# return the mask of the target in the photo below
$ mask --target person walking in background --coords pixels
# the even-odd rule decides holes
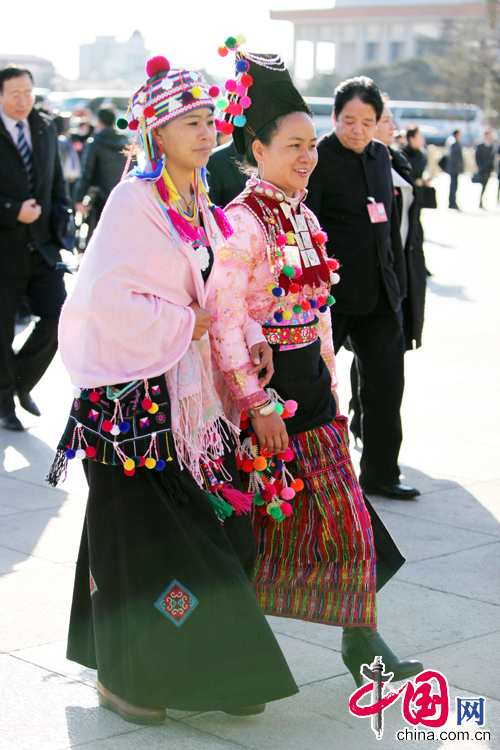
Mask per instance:
[[[0,365],[0,423],[5,429],[24,430],[15,410],[14,394],[17,394],[21,407],[37,417],[41,413],[29,393],[46,371],[57,350],[57,328],[60,311],[66,296],[63,271],[55,269],[60,259],[60,247],[51,223],[51,212],[58,201],[66,202],[68,198],[59,156],[57,133],[51,119],[33,109],[33,77],[29,70],[9,64],[0,71]],[[14,354],[12,348],[15,332],[15,317],[25,295],[32,313],[39,318],[30,335],[18,353]]]
[[[334,345],[336,353],[348,338],[356,357],[359,377],[359,393],[362,413],[361,436],[363,443],[360,483],[365,491],[395,499],[412,499],[420,494],[419,489],[401,484],[398,457],[402,439],[402,431],[400,411],[404,387],[404,361],[405,343],[401,304],[407,293],[407,272],[392,181],[390,157],[386,146],[373,138],[384,107],[381,93],[372,80],[363,76],[344,81],[336,89],[333,115],[335,130],[321,138],[318,144],[318,166],[311,176],[306,203],[316,215],[328,236],[327,253],[339,261],[342,269],[340,284],[335,288],[336,305],[331,310]]]
[[[74,186],[81,175],[80,159],[77,152],[74,147],[73,142],[69,134],[69,120],[58,114],[53,121],[58,133],[58,140],[61,164],[64,177],[67,183],[70,195],[72,195]]]
[[[456,201],[456,196],[458,185],[458,177],[463,171],[463,157],[461,143],[462,136],[461,131],[457,129],[453,133],[447,140],[446,145],[449,151],[448,156],[447,165],[450,176],[449,208],[460,210]]]
[[[98,123],[94,135],[87,139],[83,153],[81,171],[81,176],[75,186],[74,195],[75,209],[87,218],[88,228],[87,243],[94,231],[106,202],[112,190],[119,182],[126,163],[127,157],[124,151],[128,141],[127,136],[119,133],[114,127],[115,121],[115,112],[109,108],[101,108],[97,114]],[[82,202],[86,196],[91,196],[90,207]]]
[[[484,140],[477,145],[475,156],[478,172],[474,176],[474,180],[480,183],[482,187],[480,197],[479,207],[484,209],[483,202],[483,196],[492,171],[494,167],[494,150],[491,130],[486,130],[484,134]]]

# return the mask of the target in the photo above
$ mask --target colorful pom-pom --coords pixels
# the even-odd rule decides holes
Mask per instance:
[[[285,516],[280,507],[276,505],[273,505],[268,511],[269,515],[273,518],[278,522],[284,520]]]
[[[222,124],[224,121],[217,118],[215,118],[214,121],[215,127],[217,132],[221,132],[222,130]]]
[[[76,452],[75,450],[70,448],[71,449],[66,450],[65,453],[66,458],[67,458],[70,460],[74,459],[76,454]]]
[[[141,403],[142,408],[147,411],[148,410],[151,408],[153,402],[148,398],[144,398]]]
[[[289,292],[292,294],[297,294],[300,290],[300,289],[299,285],[295,283],[291,283],[289,287]]]
[[[302,309],[301,305],[297,305],[299,304],[293,306],[293,312],[297,314],[302,313]]]
[[[283,316],[284,320],[291,320],[292,316],[292,314],[289,310],[283,312]]]
[[[328,306],[326,305],[321,305],[323,306],[319,307],[319,312],[323,313],[327,311],[328,310]]]
[[[284,462],[289,462],[294,459],[294,454],[292,449],[287,447],[286,451],[281,454],[280,455],[281,460],[286,461]]]
[[[263,505],[266,502],[262,499],[261,492],[255,492],[253,498],[254,503],[259,506]]]
[[[85,450],[80,448],[81,449],[76,450],[75,457],[78,459],[82,460],[86,458],[86,454]]]
[[[340,281],[340,278],[339,274],[335,273],[331,273],[330,278],[331,284],[335,285],[336,284]]]
[[[87,446],[85,450],[86,456],[89,458],[94,458],[96,455],[96,449],[92,446]]]
[[[137,103],[133,106],[132,111],[135,118],[140,119],[143,114],[143,108],[141,104]]]
[[[238,103],[234,102],[230,102],[226,110],[228,113],[234,116],[241,114],[242,110],[241,106]]]
[[[135,468],[135,463],[133,459],[131,458],[128,459],[123,463],[124,469],[129,470],[129,471]]]
[[[298,404],[295,400],[289,399],[284,404],[286,410],[291,414],[295,412],[298,408]]]
[[[246,95],[247,87],[240,83],[236,87],[236,88],[235,92],[237,96],[242,97]]]
[[[312,309],[316,308],[317,304],[317,301],[313,299],[310,299],[309,301],[311,309]]]
[[[227,99],[223,97],[221,97],[215,101],[215,105],[219,110],[224,111],[225,111],[228,106],[229,103]]]
[[[147,118],[151,118],[155,116],[155,110],[154,106],[150,105],[149,105],[144,108],[144,116]]]
[[[215,98],[219,96],[220,92],[220,88],[216,85],[212,85],[209,89],[209,93],[208,91],[210,97]]]
[[[296,478],[291,482],[291,486],[292,488],[296,493],[300,491],[304,488],[304,483],[302,479],[298,478]]]
[[[145,461],[145,464],[146,468],[150,469],[154,469],[156,464],[156,460],[153,458],[152,457],[148,457]]]
[[[244,74],[241,79],[241,84],[245,86],[247,88],[251,87],[253,84],[253,80],[252,76],[248,74]]]
[[[275,287],[273,283],[270,283],[267,287],[267,291],[272,294]]]
[[[200,86],[194,86],[191,90],[191,94],[193,95],[194,99],[199,99],[202,95],[203,92]]]
[[[159,409],[159,407],[157,403],[152,403],[151,407],[147,410],[149,412],[147,413],[153,414],[157,413]]]
[[[141,466],[141,458],[137,456],[134,456],[132,459],[134,462],[135,467],[137,468]]]
[[[244,109],[250,107],[252,102],[251,98],[247,95],[241,97],[239,102]]]
[[[234,130],[234,126],[233,123],[228,122],[224,121],[221,127],[221,132],[224,134],[228,135],[232,134]]]
[[[287,244],[287,235],[282,232],[277,236],[276,241],[276,243],[278,247],[282,247]]]
[[[285,487],[281,492],[281,497],[285,500],[290,500],[294,498],[296,493],[295,492],[291,487]]]
[[[94,390],[90,393],[89,398],[90,401],[95,403],[98,402],[100,397],[98,392]]]
[[[89,399],[90,393],[91,392],[87,389],[82,389],[81,392],[81,398],[85,400]]]
[[[282,404],[278,402],[278,403],[275,404],[275,410],[277,414],[282,415],[284,408]]]
[[[229,49],[235,49],[238,43],[235,37],[231,36],[230,36],[225,40],[224,45]]]
[[[253,466],[255,470],[260,471],[264,471],[267,467],[267,462],[265,458],[261,456],[258,456],[253,462]]]
[[[283,514],[285,517],[289,517],[293,511],[292,507],[290,503],[286,501],[283,501],[280,505],[280,509]]]
[[[125,421],[121,421],[118,426],[121,433],[127,433],[130,429],[130,424]]]
[[[104,420],[102,424],[102,430],[106,432],[111,432],[112,426],[113,428],[113,423],[109,420]]]
[[[238,60],[236,63],[235,68],[237,72],[242,73],[246,73],[249,69],[249,63],[245,60]]]
[[[139,121],[136,119],[132,119],[128,124],[129,129],[133,131],[135,131],[138,129],[139,125]]]
[[[295,276],[296,272],[295,268],[293,266],[285,265],[283,268],[283,274],[289,278],[293,278]]]
[[[339,269],[340,265],[338,261],[334,258],[328,258],[327,263],[330,270],[335,271]]]
[[[125,469],[124,470],[125,475],[129,476],[133,476],[135,473],[135,465],[134,468],[130,469],[131,470]]]
[[[283,292],[283,289],[280,287],[273,287],[272,292],[273,295],[278,298],[282,296]]]
[[[326,300],[326,305],[330,306],[334,304],[335,302],[335,298],[331,295],[329,295]]]
[[[276,488],[272,485],[267,485],[261,492],[261,496],[264,502],[267,503],[271,501],[273,497],[276,493]]]
[[[160,471],[164,469],[166,464],[164,460],[162,459],[158,459],[156,462],[155,466],[155,470]]]
[[[312,308],[308,300],[304,300],[301,304],[301,307],[303,311],[307,311]]]
[[[252,460],[248,459],[243,462],[242,469],[244,472],[249,473],[255,468]]]
[[[318,298],[318,304],[321,305],[321,306],[326,304],[326,296],[321,296],[319,297]]]
[[[128,126],[128,121],[123,117],[119,117],[116,121],[116,125],[118,129],[123,130],[125,130]]]
[[[245,35],[241,33],[236,35],[236,41],[238,45],[241,45],[245,43],[247,39]]]
[[[111,435],[116,436],[120,435],[120,429],[118,425],[114,424],[111,429],[110,431]]]
[[[218,54],[222,57],[223,57],[227,56],[229,51],[228,48],[224,45],[222,45],[218,47]]]
[[[184,91],[181,95],[181,99],[184,105],[187,105],[193,101],[194,101],[194,97],[191,91]]]
[[[281,323],[283,319],[283,317],[282,313],[277,311],[277,312],[274,313],[274,319],[277,323]]]
[[[295,243],[295,237],[294,233],[295,232],[289,231],[287,232],[286,233],[287,243],[290,245],[294,245]]]
[[[145,68],[147,77],[150,78],[158,73],[163,72],[167,73],[170,69],[170,64],[168,60],[163,56],[154,56],[147,60]]]
[[[246,124],[247,120],[247,119],[244,115],[240,114],[234,117],[234,125],[237,127],[242,127]]]
[[[81,389],[77,387],[75,387],[72,392],[73,397],[78,399],[79,398],[81,397]]]
[[[145,466],[145,464],[146,460],[144,456],[140,456],[139,459],[139,467],[141,467]]]
[[[316,241],[320,244],[325,244],[328,238],[325,232],[321,230],[319,230],[314,234]]]
[[[230,93],[234,93],[236,90],[237,84],[235,80],[233,79],[228,79],[225,83],[225,87],[226,91]]]

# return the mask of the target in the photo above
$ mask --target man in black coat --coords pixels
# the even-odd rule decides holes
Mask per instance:
[[[94,135],[87,139],[84,148],[81,169],[81,176],[75,186],[74,195],[75,208],[85,216],[89,210],[87,222],[89,226],[87,238],[88,243],[98,222],[105,204],[112,190],[120,181],[127,159],[124,149],[128,141],[127,136],[116,131],[114,127],[115,117],[113,110],[106,108],[102,108],[97,112],[98,124]],[[84,197],[91,194],[90,210],[83,203]]]
[[[448,164],[448,170],[450,177],[449,208],[460,210],[456,201],[456,195],[458,187],[458,177],[463,171],[463,157],[461,143],[461,131],[457,129],[453,132],[453,136],[447,139],[447,145],[449,149]]]
[[[391,173],[391,162],[386,145],[372,139],[384,106],[380,92],[371,79],[359,77],[341,83],[335,93],[334,116],[335,131],[323,136],[318,143],[318,164],[310,179],[306,203],[315,213],[328,236],[328,253],[339,261],[341,279],[333,294],[337,301],[332,310],[333,337],[336,352],[348,340],[356,356],[359,378],[359,394],[362,412],[361,433],[363,443],[360,482],[364,490],[395,499],[409,499],[420,495],[418,489],[401,485],[398,458],[402,437],[400,410],[404,386],[404,358],[405,344],[401,304],[407,292],[407,275]]]
[[[46,371],[57,349],[57,329],[60,310],[66,296],[62,271],[54,269],[60,259],[59,246],[51,226],[51,209],[60,200],[68,200],[59,157],[57,134],[50,118],[33,109],[33,78],[28,70],[9,65],[0,72],[0,365],[0,422],[3,427],[20,431],[24,427],[16,415],[14,397],[16,393],[23,408],[38,417],[40,413],[29,393]],[[28,300],[32,313],[39,318],[30,336],[16,355],[12,349],[15,330],[15,316],[25,295]]]
[[[239,165],[243,163],[245,157],[238,155],[233,140],[216,148],[211,155],[207,165],[207,177],[210,190],[210,198],[213,203],[223,208],[242,192],[245,187],[248,177],[239,169]]]
[[[492,132],[488,129],[484,134],[484,140],[477,145],[475,156],[476,162],[478,169],[477,181],[481,184],[482,188],[480,198],[479,208],[483,208],[483,196],[491,173],[494,167],[494,154],[492,136]]]

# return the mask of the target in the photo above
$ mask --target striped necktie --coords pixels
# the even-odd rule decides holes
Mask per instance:
[[[19,131],[17,145],[19,151],[27,168],[29,181],[30,193],[30,197],[33,192],[32,158],[32,154],[24,133],[24,125],[22,121],[19,121],[15,124]]]

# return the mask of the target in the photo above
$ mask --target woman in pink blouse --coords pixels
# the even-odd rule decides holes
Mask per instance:
[[[294,86],[279,56],[238,53],[236,57],[236,88],[219,128],[224,132],[232,130],[236,147],[254,170],[245,190],[226,208],[234,232],[219,251],[210,334],[213,354],[219,368],[218,385],[227,415],[234,419],[243,411],[243,426],[250,420],[248,439],[242,444],[247,455],[240,464],[255,499],[254,529],[258,550],[252,581],[264,613],[343,627],[342,656],[358,685],[362,683],[360,667],[381,654],[387,671],[394,672],[394,679],[405,679],[423,670],[419,661],[400,662],[376,630],[376,564],[371,520],[350,460],[346,417],[337,416],[336,377],[329,308],[334,302],[329,286],[338,281],[336,260],[327,258],[325,237],[315,217],[303,203],[309,177],[317,162],[316,135],[309,109]],[[244,326],[248,316],[262,325],[262,337],[273,350],[273,370],[262,371],[260,382],[245,345]],[[269,390],[263,389],[270,374]],[[235,81],[228,81],[229,92]]]

